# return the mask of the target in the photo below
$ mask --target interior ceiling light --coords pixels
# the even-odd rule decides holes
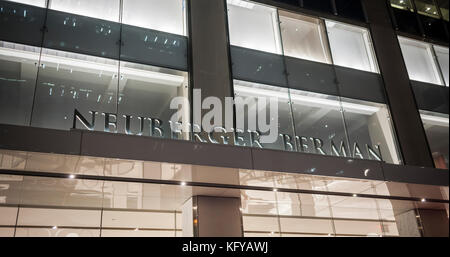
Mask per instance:
[[[108,64],[96,62],[56,56],[44,54],[41,57],[41,62],[46,62],[48,67],[51,64],[56,64],[61,69],[60,65],[66,65],[72,68],[78,68],[82,71],[95,73],[104,72],[118,73],[119,69],[117,65]],[[157,72],[126,67],[121,66],[120,69],[121,74],[127,76],[132,76],[133,78],[144,79],[144,81],[178,87],[182,85],[185,77],[176,75],[168,74]],[[5,48],[0,48],[0,55],[11,57],[31,60],[35,61],[39,59],[39,53],[16,50]]]

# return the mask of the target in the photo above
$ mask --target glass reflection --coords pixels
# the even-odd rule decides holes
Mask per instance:
[[[442,18],[446,21],[448,22],[449,20],[449,1],[447,0],[436,0],[437,3],[441,11]]]
[[[111,113],[117,113],[117,92],[119,79],[118,76],[119,70],[118,61],[96,57],[46,49],[43,49],[42,54],[37,85],[35,103],[32,121],[33,126],[66,130],[71,128],[75,109],[79,111],[88,118],[89,111],[97,111],[100,120],[102,112]],[[103,131],[105,125],[100,122],[96,122],[94,130]]]
[[[187,35],[186,16],[186,4],[185,0],[166,0],[162,1],[158,0],[123,0],[123,9],[122,22],[125,24],[167,32],[180,35]]]
[[[287,89],[273,87],[265,85],[240,81],[234,81],[235,97],[240,97],[242,101],[236,102],[236,115],[238,135],[237,144],[241,146],[250,146],[254,147],[274,149],[290,151],[297,151],[293,140],[294,133],[292,125],[292,118],[289,100],[289,94]],[[270,135],[277,140],[273,143],[261,143],[260,137]],[[278,129],[278,133],[269,130],[270,125],[274,123],[276,114],[278,117],[278,124],[274,124]],[[277,101],[273,104],[270,102],[269,97],[276,97]],[[262,115],[266,116],[261,119],[265,125],[262,126],[259,120]],[[250,127],[251,122],[256,127]]]
[[[7,1],[20,3],[30,5],[36,6],[44,8],[46,7],[46,4],[47,0],[7,0]]]
[[[411,0],[390,0],[391,5],[392,7],[404,10],[408,10],[409,11],[414,12],[414,9]]]
[[[243,0],[227,0],[229,29],[231,45],[234,45],[257,50],[278,54],[281,54],[281,45],[278,21],[277,14],[277,10],[266,6]]]
[[[290,13],[282,11],[279,11],[281,32],[282,36],[284,54],[288,56],[319,62],[327,63],[331,63],[331,59],[327,41],[326,40],[326,34],[323,21],[305,16]]]
[[[295,122],[296,138],[299,151],[309,153],[347,157],[351,157],[348,147],[348,143],[343,122],[342,111],[338,97],[318,94],[295,90],[290,90],[291,94],[293,113],[293,118]]]
[[[125,62],[121,62],[120,67],[119,97],[118,102],[118,117],[119,121],[118,131],[124,131],[128,134],[136,134],[151,135],[169,138],[188,139],[188,133],[182,134],[171,135],[169,122],[176,111],[170,108],[171,101],[176,97],[183,97],[188,98],[189,94],[188,80],[186,73],[149,66],[130,63]],[[162,128],[162,132],[157,132],[156,129],[151,129],[149,124],[144,124],[144,131],[141,127],[143,123],[155,123],[157,119],[160,126],[157,126]],[[189,119],[189,108],[186,108],[184,115]],[[127,120],[130,122],[129,128],[126,128]]]
[[[49,9],[86,16],[106,20],[118,22],[119,18],[120,0],[98,0],[94,1],[90,0],[49,0]]]
[[[29,46],[5,42],[0,41],[0,123],[7,124],[28,126],[30,122],[34,91],[35,87],[39,61],[40,48]]]
[[[350,142],[351,143],[352,155],[355,158],[376,160],[394,164],[400,164],[400,156],[397,149],[395,134],[391,122],[389,111],[386,105],[367,102],[359,100],[343,99],[343,106],[346,126]]]
[[[428,44],[418,41],[401,37],[399,37],[399,40],[410,79],[413,80],[435,84],[442,85],[443,83],[441,80],[437,65],[435,60],[433,56],[433,50],[430,44]]]
[[[418,13],[424,15],[439,19],[440,18],[436,5],[435,5],[433,0],[414,0],[417,10]]]
[[[447,86],[450,86],[449,77],[449,48],[433,45],[434,48],[438,62],[440,66],[440,70],[444,78],[446,87]]]
[[[341,66],[377,73],[379,72],[378,66],[372,44],[370,35],[367,29],[327,20],[326,23],[331,50],[333,58],[334,64]]]
[[[430,149],[432,153],[435,165],[436,168],[443,169],[449,169],[449,115],[432,112],[420,111],[424,127],[427,137]]]

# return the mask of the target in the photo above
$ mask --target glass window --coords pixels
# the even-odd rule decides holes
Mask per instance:
[[[49,8],[54,10],[86,16],[112,21],[118,22],[119,18],[120,0],[98,0],[94,1],[90,0],[51,0],[49,4]]]
[[[187,73],[145,65],[124,62],[120,62],[120,74],[118,106],[119,110],[117,116],[119,120],[118,131],[121,133],[135,134],[142,133],[147,136],[151,136],[182,139],[180,134],[172,136],[170,133],[170,122],[172,115],[177,111],[170,108],[171,99],[180,96],[188,97],[189,90],[188,85]],[[150,123],[149,118],[154,119],[159,119],[162,123],[158,126],[162,128],[162,133],[156,131],[150,131]],[[123,115],[131,116],[129,131],[126,133],[126,120]],[[141,130],[141,124],[145,124],[143,132]],[[189,121],[189,113],[185,113]],[[143,122],[139,117],[146,118]]]
[[[8,1],[20,3],[30,5],[41,7],[45,8],[46,6],[46,0],[8,0]]]
[[[228,0],[228,16],[230,39],[232,45],[244,47],[272,53],[281,54],[281,47],[278,22],[276,9],[246,1],[238,0]]]
[[[33,98],[39,62],[40,48],[35,47],[4,42],[0,42],[0,123],[4,124],[23,125],[28,126],[30,121]]]
[[[77,109],[91,122],[89,111],[98,111],[97,120],[102,118],[102,112],[113,113],[117,113],[117,102],[118,76],[119,68],[118,61],[103,58],[46,49],[43,49],[42,53],[33,111],[32,126],[66,130],[70,129],[72,126],[74,110]],[[95,122],[95,130],[103,131],[104,124],[101,122]]]
[[[180,35],[186,35],[185,8],[185,0],[163,0],[165,1],[157,0],[123,0],[123,11],[122,22],[125,24],[167,32]]]
[[[350,157],[341,108],[338,97],[319,94],[296,90],[290,90],[292,102],[293,116],[295,126],[295,130],[297,135],[296,140],[298,147],[298,151],[308,153],[346,157]]]
[[[448,87],[450,85],[449,82],[449,48],[438,46],[434,46],[434,48],[441,70],[443,76],[445,81],[445,83]]]
[[[449,115],[432,112],[420,111],[421,116],[431,152],[432,153],[436,168],[445,169],[449,169]]]
[[[448,22],[449,20],[449,1],[447,0],[438,0],[436,1],[441,11],[442,17],[442,18]]]
[[[424,15],[439,19],[440,18],[439,15],[436,5],[435,5],[433,0],[415,0],[415,2],[417,10],[418,13]]]
[[[366,19],[361,0],[335,0],[336,7],[338,15],[340,16],[358,20],[361,21],[366,21]]]
[[[431,45],[421,42],[401,37],[399,37],[400,44],[410,79],[423,82],[442,85],[442,83],[438,69],[437,65],[433,56],[433,51]]]
[[[334,13],[334,9],[331,0],[304,0],[300,1],[302,2],[304,8],[309,9],[330,13]]]
[[[294,134],[292,124],[292,118],[289,101],[289,96],[288,89],[241,81],[234,81],[235,96],[240,97],[242,101],[236,101],[236,113],[237,129],[246,133],[237,133],[243,140],[237,140],[238,145],[292,151],[296,151],[293,139]],[[272,134],[274,137],[273,143],[265,143],[260,141],[261,136],[268,136],[270,132],[274,133],[273,130],[268,131],[268,127],[274,120],[276,115],[278,115],[278,124],[274,124],[278,129],[278,133]],[[267,128],[262,127],[258,120],[262,114],[266,116],[264,120]],[[276,106],[271,104],[270,97],[277,97]],[[250,127],[250,123],[256,124],[255,128]],[[260,111],[264,109],[265,113]],[[257,118],[251,120],[249,118]]]
[[[448,40],[446,27],[444,23],[441,19],[436,19],[435,17],[431,17],[422,15],[418,15],[423,27],[425,37],[433,39],[444,42]]]
[[[413,6],[410,0],[390,0],[391,5],[392,7],[404,10],[408,10],[413,12],[414,10]]]
[[[364,101],[342,98],[342,105],[344,112],[345,122],[350,143],[350,148],[353,158],[368,159],[382,161],[393,164],[400,164],[401,160],[397,148],[395,134],[391,122],[389,111],[386,105]]]
[[[393,20],[395,28],[400,31],[419,36],[423,36],[422,28],[421,27],[417,18],[417,14],[411,9],[411,11],[405,11],[401,9],[397,8],[393,8],[391,9],[392,11],[394,20]]]
[[[324,24],[322,20],[300,15],[282,11],[279,12],[280,18],[281,30],[284,54],[288,56],[319,62],[327,63],[331,63],[331,59]]]
[[[372,72],[379,72],[378,67],[370,36],[369,32],[367,29],[326,20],[326,23],[334,64],[341,66]]]

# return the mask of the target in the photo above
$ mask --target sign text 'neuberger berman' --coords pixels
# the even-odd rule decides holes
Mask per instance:
[[[77,128],[78,122],[87,130],[100,130],[113,133],[124,133],[130,135],[158,137],[176,139],[192,139],[197,142],[234,145],[264,148],[268,144],[277,144],[286,151],[295,151],[343,157],[350,157],[382,161],[381,149],[379,145],[372,146],[365,144],[363,149],[358,142],[353,142],[351,146],[347,147],[344,141],[336,142],[331,139],[325,142],[322,138],[303,136],[295,136],[278,133],[278,99],[273,97],[260,97],[242,98],[237,96],[233,98],[229,97],[225,99],[225,110],[220,99],[215,97],[209,97],[201,102],[201,90],[194,90],[193,101],[193,124],[190,123],[190,104],[188,99],[184,97],[175,97],[170,104],[170,109],[175,112],[169,121],[163,121],[157,117],[143,117],[124,114],[120,115],[92,110],[87,113],[82,113],[75,109],[73,120],[73,128]],[[234,127],[233,113],[236,109],[236,127]],[[209,111],[202,115],[202,111]],[[266,115],[269,108],[270,114]],[[223,127],[223,119],[226,123]]]

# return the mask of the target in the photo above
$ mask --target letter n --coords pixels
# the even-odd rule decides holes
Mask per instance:
[[[78,120],[82,123],[84,127],[91,131],[93,131],[95,127],[95,120],[97,113],[96,111],[89,111],[89,112],[91,115],[91,123],[89,123],[85,117],[84,117],[76,108],[74,112],[73,125],[73,129],[76,129],[76,121]]]

